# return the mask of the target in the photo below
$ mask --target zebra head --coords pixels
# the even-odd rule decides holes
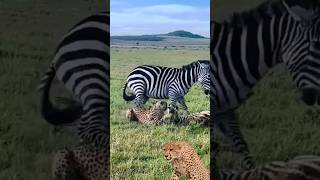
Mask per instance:
[[[197,62],[199,66],[198,75],[198,81],[203,89],[205,94],[208,95],[210,91],[210,62],[206,60],[200,60]]]
[[[297,26],[297,30],[289,41],[291,44],[284,45],[282,49],[282,57],[283,60],[290,72],[293,76],[293,79],[302,95],[302,100],[308,105],[313,105],[317,102],[320,105],[320,13],[319,8],[320,10],[319,2],[316,0],[306,0],[302,1],[296,0],[283,0],[283,3],[286,9],[293,20],[292,24]],[[291,29],[288,33],[295,30]],[[285,51],[283,49],[287,48]]]

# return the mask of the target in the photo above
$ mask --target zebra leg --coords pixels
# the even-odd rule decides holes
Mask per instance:
[[[184,97],[181,97],[177,99],[178,103],[182,106],[182,109],[186,111],[188,115],[189,113],[188,108],[185,102]]]
[[[246,141],[245,141],[241,132],[238,124],[237,119],[233,111],[231,111],[221,114],[217,114],[215,117],[215,123],[217,126],[227,138],[230,142],[234,151],[242,155],[241,166],[244,169],[251,169],[255,167],[255,163],[250,155],[250,154]]]
[[[170,98],[170,102],[168,106],[168,109],[169,113],[175,113],[176,112],[178,108],[177,104],[176,99]]]
[[[147,97],[142,93],[138,93],[137,92],[136,97],[134,101],[136,106],[139,107],[144,107],[144,104],[147,102],[148,98],[149,97]]]

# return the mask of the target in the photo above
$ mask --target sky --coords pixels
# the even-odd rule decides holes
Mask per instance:
[[[210,31],[210,26],[209,22],[210,18],[210,0],[111,0],[111,36],[120,35],[133,35],[156,34],[162,34],[178,30],[183,30],[209,37]]]

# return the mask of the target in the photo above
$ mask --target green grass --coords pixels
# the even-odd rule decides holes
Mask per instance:
[[[303,104],[299,98],[297,90],[285,68],[276,68],[260,81],[254,89],[254,95],[250,97],[246,103],[237,110],[240,126],[254,159],[260,164],[269,162],[273,160],[286,160],[298,155],[308,155],[306,154],[320,155],[320,142],[319,144],[320,132],[319,130],[320,126],[320,111],[319,106],[309,107]],[[242,9],[246,9],[254,7],[264,0],[245,0],[240,2],[229,0],[217,0],[214,5],[213,19],[219,20],[224,19],[235,11],[241,12]],[[218,157],[218,165],[225,168],[236,167],[239,161],[238,156],[231,153],[221,153]]]
[[[162,144],[176,140],[183,140],[188,141],[193,144],[208,168],[209,166],[209,129],[198,124],[179,127],[172,125],[146,126],[133,122],[129,122],[125,117],[125,110],[133,106],[133,103],[126,103],[122,98],[122,89],[128,74],[136,66],[144,64],[148,64],[178,67],[198,59],[209,59],[209,54],[208,50],[204,51],[194,50],[162,50],[114,48],[111,51],[111,142],[111,163],[112,179],[169,179],[172,173],[172,169],[171,164],[165,161],[162,152]],[[194,86],[186,97],[186,102],[191,112],[197,112],[209,109],[209,98],[205,96],[199,86]],[[155,100],[149,100],[148,105],[155,104]]]
[[[320,155],[320,145],[319,140],[320,136],[319,127],[320,111],[319,107],[308,107],[301,102],[294,86],[288,73],[282,72],[277,69],[275,72],[270,74],[259,83],[254,89],[254,95],[242,106],[236,111],[239,116],[240,126],[254,159],[260,164],[276,160],[286,160],[295,156],[302,155]],[[218,165],[225,167],[236,167],[240,161],[239,156],[229,153],[220,153],[218,159]]]
[[[69,1],[64,4],[60,2],[41,0],[0,0],[0,8],[0,79],[0,155],[0,180],[51,180],[51,156],[54,151],[60,148],[71,145],[75,143],[75,138],[72,134],[67,132],[59,134],[52,134],[52,126],[45,122],[40,116],[37,103],[39,94],[38,96],[36,89],[42,75],[46,70],[50,63],[55,47],[64,34],[76,23],[83,18],[94,12],[105,8],[105,0],[97,1],[94,3],[90,1]],[[60,91],[65,91],[62,87]],[[54,89],[59,90],[56,86]]]
[[[320,134],[319,130],[320,126],[320,111],[319,107],[308,107],[301,102],[298,98],[295,87],[288,73],[275,70],[276,71],[264,78],[254,89],[254,95],[241,107],[237,111],[241,129],[248,144],[254,159],[260,164],[276,160],[286,160],[295,156],[302,155],[320,155],[320,144],[319,142]],[[234,167],[238,165],[239,157],[234,154],[228,153],[221,153],[218,157],[220,166],[227,167]]]

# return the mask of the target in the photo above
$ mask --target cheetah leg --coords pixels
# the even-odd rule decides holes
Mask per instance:
[[[173,175],[172,175],[170,180],[179,180],[179,175],[175,172],[174,171]]]
[[[126,118],[130,121],[138,121],[136,117],[135,116],[133,109],[128,109],[126,113]]]
[[[221,114],[217,114],[216,117],[215,122],[218,128],[220,129],[230,142],[232,146],[232,149],[237,153],[241,154],[242,158],[241,163],[241,167],[244,169],[251,169],[255,167],[255,163],[250,155],[250,154],[246,141],[245,141],[241,132],[240,129],[237,119],[233,111],[232,111]]]

